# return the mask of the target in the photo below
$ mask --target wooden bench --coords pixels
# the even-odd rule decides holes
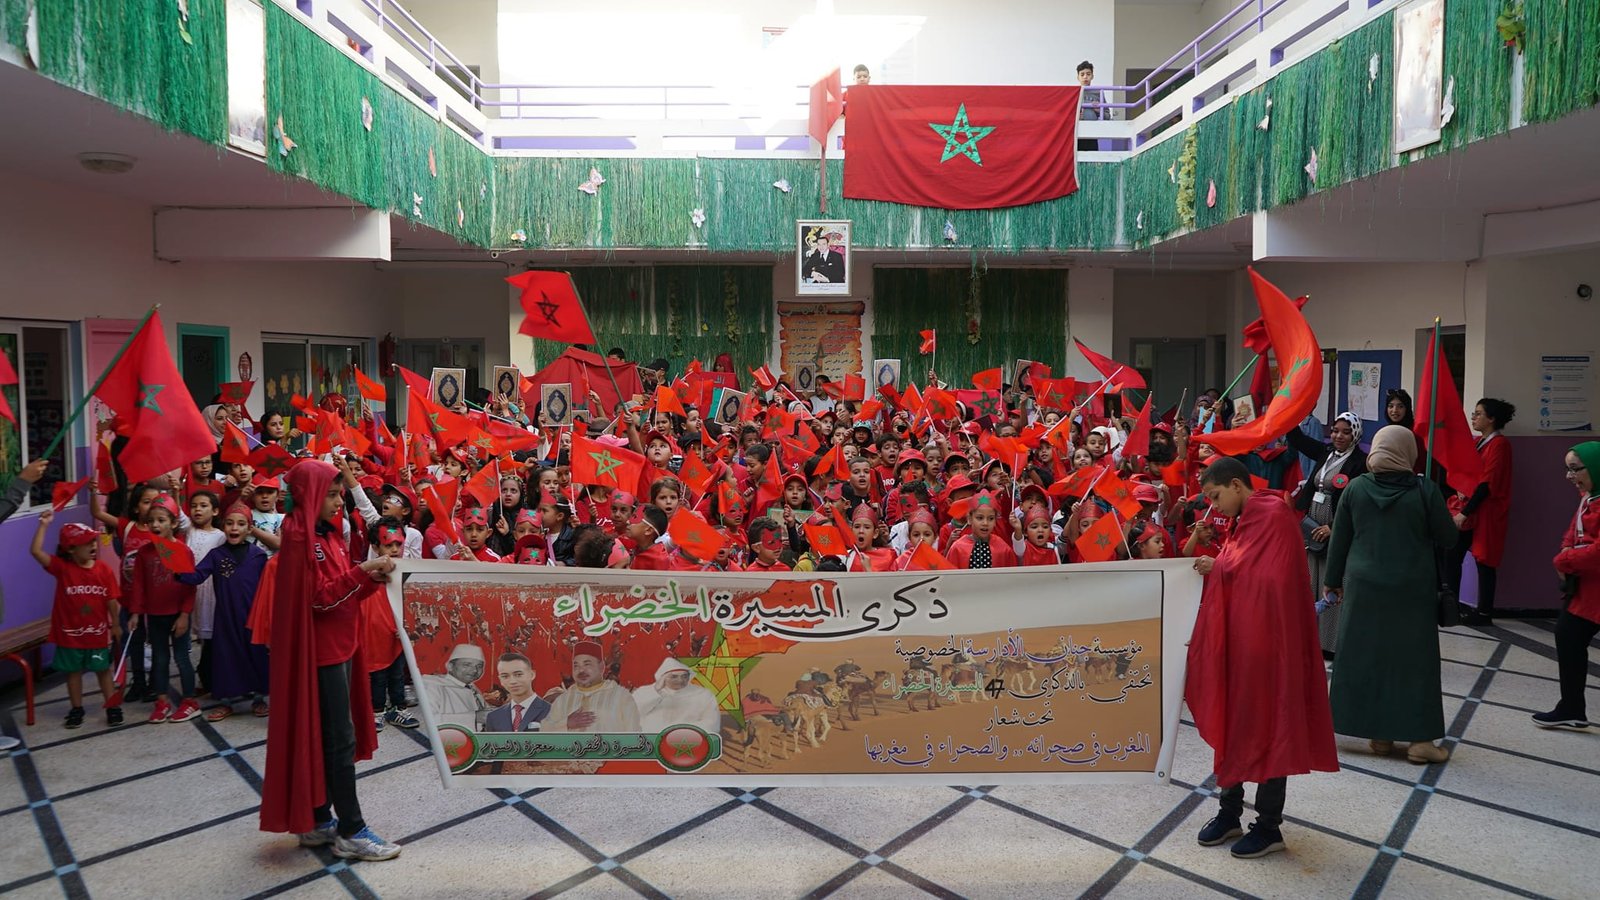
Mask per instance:
[[[42,667],[42,647],[47,642],[51,621],[47,618],[0,632],[0,660],[14,660],[23,671],[26,708],[26,723],[30,726],[35,725],[34,682],[34,671]],[[31,657],[31,662],[24,657],[24,653]]]

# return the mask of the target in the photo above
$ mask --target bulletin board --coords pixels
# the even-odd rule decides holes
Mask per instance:
[[[1351,409],[1352,400],[1367,407],[1362,410],[1363,434],[1362,447],[1369,447],[1372,436],[1387,422],[1385,407],[1387,391],[1401,387],[1402,350],[1339,350],[1336,374],[1337,401],[1335,414]],[[1358,373],[1358,383],[1352,384],[1352,369]],[[1375,368],[1377,378],[1371,378]]]
[[[778,311],[781,370],[791,379],[802,366],[812,366],[814,372],[835,381],[841,380],[847,375],[861,375],[863,370],[862,339],[862,320],[866,305],[859,301],[837,301],[833,302],[778,302]]]

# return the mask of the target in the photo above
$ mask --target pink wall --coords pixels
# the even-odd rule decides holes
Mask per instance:
[[[1561,606],[1556,577],[1551,562],[1574,512],[1578,498],[1562,473],[1564,455],[1572,445],[1588,438],[1553,435],[1508,436],[1513,452],[1513,501],[1509,533],[1503,561],[1498,576],[1496,606],[1503,609],[1559,610]]]

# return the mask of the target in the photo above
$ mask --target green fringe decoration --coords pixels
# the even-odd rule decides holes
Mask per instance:
[[[1176,213],[1181,226],[1186,229],[1193,229],[1196,223],[1197,133],[1197,129],[1193,125],[1185,131],[1177,168],[1178,187]]]
[[[1550,121],[1600,102],[1600,0],[1536,0],[1525,4],[1526,40],[1523,116],[1527,123]],[[1492,19],[1487,26],[1494,34]]]
[[[495,179],[495,161],[476,145],[399,94],[276,5],[267,3],[267,164],[277,171],[306,179],[375,209],[396,213],[480,248],[492,246]],[[298,145],[283,156],[279,151],[277,121],[281,115],[286,134]],[[371,132],[362,126],[361,98],[368,98],[374,110]],[[431,147],[439,176],[431,176],[427,159]],[[422,196],[421,215],[414,215],[413,193]]]
[[[1317,56],[1325,84],[1318,100],[1320,107],[1317,123],[1319,167],[1317,187],[1324,189],[1374,175],[1390,166],[1392,157],[1392,111],[1394,56],[1394,17],[1391,11],[1336,42]],[[1380,59],[1376,80],[1371,77],[1371,60],[1375,54]],[[1302,169],[1298,172],[1303,183],[1310,186],[1310,180]],[[1299,164],[1304,167],[1309,158],[1308,150]]]
[[[1270,126],[1267,133],[1269,153],[1266,162],[1266,178],[1263,186],[1264,206],[1271,207],[1292,204],[1310,194],[1316,187],[1304,168],[1309,162],[1312,150],[1316,148],[1321,158],[1321,107],[1324,102],[1324,91],[1328,89],[1326,54],[1317,54],[1283,71],[1267,85],[1273,103]]]
[[[27,0],[0,0],[0,43],[5,43],[20,50],[25,47],[25,34],[27,10]]]
[[[215,144],[225,144],[228,134],[225,0],[190,0],[186,29],[191,41],[182,38],[177,6],[169,0],[37,0],[41,72],[51,78],[150,119],[169,130],[183,132]],[[21,19],[9,2],[5,14],[7,34],[22,44]]]
[[[1185,138],[1176,134],[1122,162],[1124,172],[1123,195],[1126,199],[1123,216],[1123,233],[1128,243],[1141,248],[1162,241],[1185,227],[1178,212],[1176,173]]]
[[[1503,0],[1451,0],[1446,6],[1443,76],[1445,84],[1455,77],[1455,116],[1443,128],[1440,142],[1426,147],[1424,156],[1433,156],[1506,131],[1510,128],[1512,72],[1515,51],[1501,43],[1495,22],[1503,6]]]
[[[958,248],[978,246],[997,253],[1108,246],[1115,241],[1116,164],[1080,164],[1080,189],[1066,198],[1002,210],[946,211],[872,201],[844,200],[842,160],[828,161],[829,210],[823,215],[818,200],[819,163],[807,159],[638,159],[498,158],[498,241],[520,228],[527,232],[529,248],[678,248],[701,246],[716,252],[792,252],[796,245],[795,220],[821,217],[852,220],[852,245],[871,248],[950,247],[943,239],[943,224],[949,219],[959,234]],[[576,189],[593,166],[607,179],[594,197]],[[708,219],[698,233],[688,217],[694,207],[704,208]],[[772,185],[782,179],[791,185],[787,194]]]
[[[681,373],[691,359],[699,359],[709,370],[720,353],[730,353],[742,383],[748,383],[748,370],[766,364],[771,353],[774,272],[772,266],[744,265],[715,266],[661,265],[581,267],[570,269],[596,338],[595,352],[604,353],[613,346],[623,347],[630,359],[646,363],[658,357],[667,358],[670,372]],[[569,345],[533,338],[535,358],[541,367],[559,355]]]
[[[919,330],[935,327],[938,332],[937,372],[940,378],[962,388],[970,387],[973,373],[1002,365],[1009,371],[1019,357],[1047,363],[1058,373],[1064,370],[1067,326],[1067,274],[1061,269],[988,268],[977,264],[969,268],[895,268],[879,266],[874,269],[872,356],[902,361],[902,377],[921,382],[931,359],[919,353]],[[968,296],[977,296],[981,324],[980,339],[975,343],[968,342]]]

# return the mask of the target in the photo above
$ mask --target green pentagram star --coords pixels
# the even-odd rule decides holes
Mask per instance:
[[[709,656],[698,658],[687,658],[680,661],[691,669],[697,682],[712,691],[720,709],[729,714],[738,728],[744,728],[744,718],[742,706],[742,680],[760,661],[760,657],[733,657],[727,655],[727,635],[719,624],[712,639]]]
[[[159,415],[164,414],[157,399],[157,395],[166,388],[163,384],[147,384],[140,381],[139,388],[139,394],[138,407],[142,409],[150,409]]]
[[[981,167],[982,161],[977,146],[978,141],[987,136],[996,129],[992,126],[974,126],[970,124],[964,102],[959,108],[954,120],[950,125],[935,123],[928,123],[933,130],[945,139],[946,143],[940,160],[941,164],[959,155],[965,156]],[[962,136],[958,141],[957,135]]]
[[[1280,397],[1291,397],[1292,393],[1290,384],[1290,380],[1303,368],[1310,363],[1308,359],[1301,358],[1296,360],[1289,372],[1283,376],[1283,385],[1275,396]]]
[[[693,739],[688,739],[681,742],[672,742],[671,745],[674,757],[681,757],[687,759],[693,759],[697,745],[697,741]]]
[[[592,451],[588,454],[597,466],[597,477],[604,478],[623,465],[623,461],[614,457],[607,451],[596,452]]]
[[[977,497],[977,505],[986,507],[991,505],[991,499],[988,495]]]
[[[997,417],[1000,415],[999,402],[999,396],[995,394],[983,394],[974,402],[977,410],[981,416]]]
[[[1098,547],[1105,548],[1110,545],[1110,537],[1103,533],[1096,536],[1095,542]]]

